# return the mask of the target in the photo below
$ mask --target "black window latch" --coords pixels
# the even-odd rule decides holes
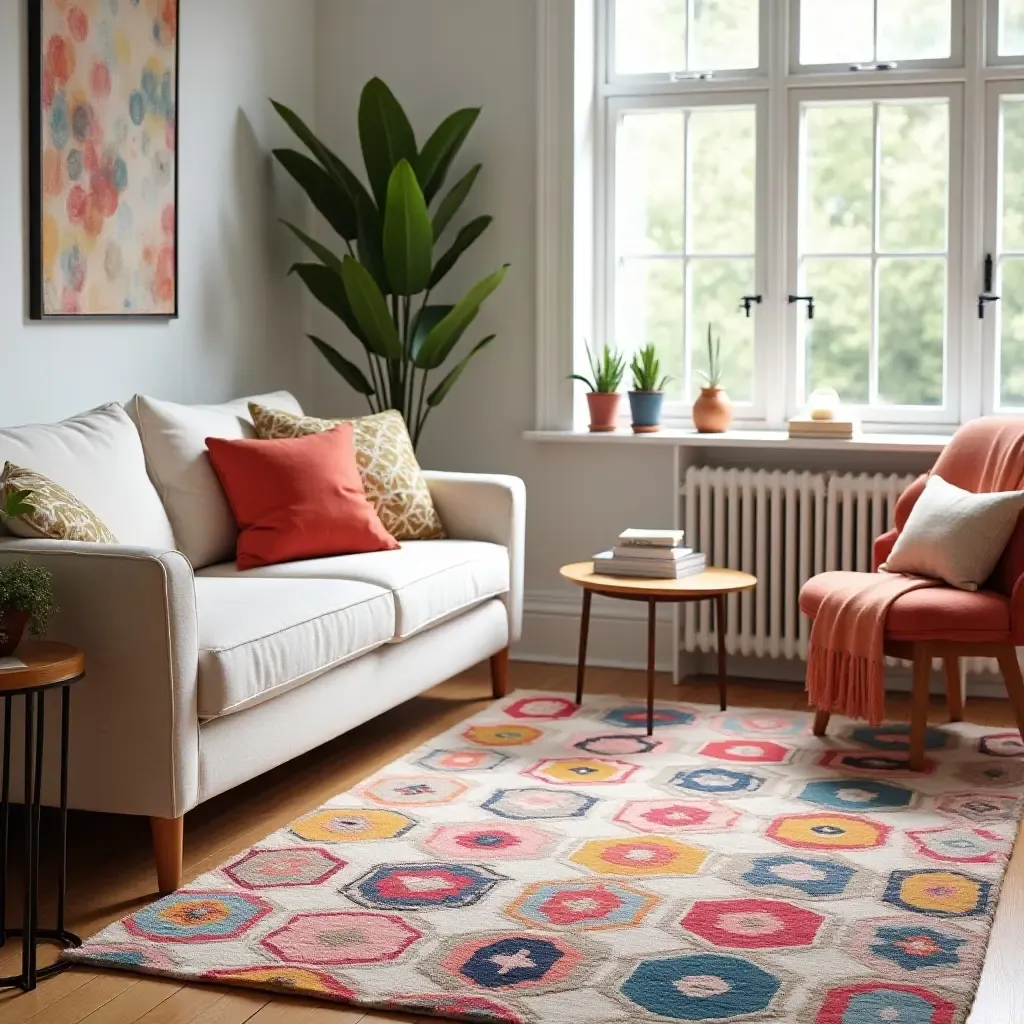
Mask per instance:
[[[746,295],[742,297],[739,308],[745,312],[746,317],[750,318],[753,305],[762,303],[762,295],[757,295]]]
[[[807,319],[814,320],[815,304],[813,296],[801,295],[789,295],[788,300],[790,304],[797,302],[805,302],[807,306]]]

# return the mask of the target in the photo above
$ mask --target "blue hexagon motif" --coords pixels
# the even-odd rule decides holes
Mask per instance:
[[[862,811],[880,811],[905,808],[911,805],[917,795],[913,792],[895,784],[867,779],[845,779],[838,781],[816,781],[808,783],[799,794],[798,799],[808,803],[839,810]]]
[[[858,726],[852,730],[849,737],[852,741],[875,749],[905,752],[909,750],[909,735],[910,727],[908,723],[888,723],[878,727]],[[927,750],[944,749],[954,744],[954,736],[936,728],[929,727],[926,732],[925,746]]]
[[[856,873],[855,869],[838,861],[812,857],[779,854],[756,856],[748,868],[739,875],[740,880],[754,888],[796,890],[808,897],[820,898],[837,897],[843,893]]]
[[[882,920],[861,922],[854,928],[859,939],[853,949],[862,948],[859,943],[866,941],[868,955],[894,964],[906,971],[913,972],[962,964],[966,956],[982,955],[977,948],[980,937],[963,931],[956,933],[898,921],[894,923]],[[863,959],[870,966],[875,966],[867,959]]]
[[[938,918],[971,917],[983,914],[987,911],[992,891],[992,883],[962,872],[945,869],[928,869],[924,870],[899,870],[891,873],[883,897],[884,902],[903,910]]]
[[[373,869],[339,891],[360,906],[379,909],[409,910],[459,908],[476,903],[500,881],[508,881],[507,877],[482,866],[452,863],[422,862],[418,863],[383,865]]]
[[[228,891],[196,890],[181,890],[145,908],[124,921],[126,929],[134,935],[158,942],[206,942],[235,939],[273,911],[273,906],[254,894]]]
[[[630,1002],[662,1017],[691,1022],[732,1019],[766,1010],[777,995],[782,983],[780,979],[752,963],[737,957],[712,954],[698,954],[671,958],[646,960],[635,969],[622,985],[620,991]]]
[[[430,770],[446,772],[471,772],[495,769],[509,760],[509,756],[495,750],[483,749],[450,750],[434,749],[419,759],[414,763]]]
[[[718,766],[692,769],[671,769],[661,778],[662,788],[674,792],[694,792],[708,795],[723,796],[746,794],[760,789],[765,784],[765,778],[750,771],[731,769]]]
[[[619,734],[587,737],[573,744],[574,749],[601,756],[641,755],[653,752],[667,745],[663,741],[643,735]]]
[[[562,791],[539,788],[500,789],[491,794],[480,806],[484,809],[501,817],[514,820],[560,819],[584,817],[599,799],[572,791]]]
[[[643,705],[621,707],[608,712],[600,719],[603,723],[618,727],[647,729],[647,707]],[[653,714],[653,721],[656,728],[686,725],[694,721],[695,714],[680,709],[655,706]]]

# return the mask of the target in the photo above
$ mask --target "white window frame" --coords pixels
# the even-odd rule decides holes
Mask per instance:
[[[986,64],[992,68],[1019,66],[1024,62],[1024,55],[1000,55],[998,49],[999,11],[1001,0],[988,0],[988,5],[985,36]]]

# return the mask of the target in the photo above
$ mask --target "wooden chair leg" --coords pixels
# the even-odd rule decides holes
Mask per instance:
[[[1024,680],[1017,657],[1016,648],[1012,644],[998,649],[997,658],[1018,727],[1024,740]]]
[[[947,704],[949,711],[949,718],[951,722],[963,722],[964,706],[964,690],[960,671],[959,658],[951,655],[947,655],[943,658],[945,671]]]
[[[913,687],[909,751],[909,768],[914,771],[923,771],[925,766],[925,748],[929,706],[932,654],[931,645],[926,643],[915,643],[913,649]]]
[[[824,736],[830,719],[831,712],[824,710],[818,710],[815,714],[813,726],[813,734],[818,737]]]
[[[158,888],[161,895],[171,894],[182,886],[183,842],[183,816],[171,819],[155,817],[150,818],[154,856],[157,870]]]
[[[508,683],[509,649],[507,647],[490,657],[490,667],[492,687],[492,692],[494,699],[500,699],[507,695]]]

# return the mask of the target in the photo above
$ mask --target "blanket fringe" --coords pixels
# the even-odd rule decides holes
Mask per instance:
[[[883,723],[885,709],[884,662],[880,659],[833,649],[818,645],[812,645],[809,652],[807,677],[807,689],[810,704],[819,709],[837,713],[853,718],[866,720],[874,727]]]

